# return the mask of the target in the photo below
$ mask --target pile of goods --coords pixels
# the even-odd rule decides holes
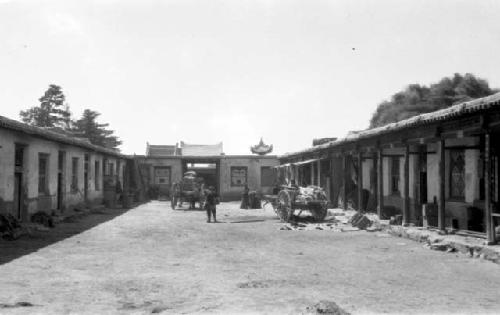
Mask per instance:
[[[311,186],[313,185],[306,187],[299,187],[299,191],[296,197],[295,202],[302,203],[306,204],[312,201],[327,200],[326,194],[325,192],[321,187],[317,186]]]

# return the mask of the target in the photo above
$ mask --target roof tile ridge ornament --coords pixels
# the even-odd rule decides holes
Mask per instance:
[[[263,138],[261,136],[259,143],[256,145],[250,147],[250,151],[255,154],[261,155],[265,155],[272,152],[273,148],[273,145],[267,145],[263,142]]]

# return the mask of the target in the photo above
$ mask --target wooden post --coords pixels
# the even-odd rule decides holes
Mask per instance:
[[[409,200],[409,145],[407,144],[405,145],[404,160],[404,180],[403,213],[403,225],[406,226],[409,224],[409,207],[410,209]]]
[[[347,167],[348,169],[348,162],[347,155],[345,154],[343,154],[342,159],[343,159],[342,164],[342,181],[343,185],[342,196],[342,208],[345,210],[347,210],[347,188],[346,186],[348,181],[347,180],[347,176],[348,172]]]
[[[362,159],[362,153],[358,151],[358,164],[357,181],[357,185],[358,205],[357,210],[361,212],[364,211],[363,204],[363,178]]]
[[[314,185],[314,162],[311,162],[310,165],[311,174],[310,179],[310,185]]]
[[[378,152],[378,156],[377,160],[378,164],[377,173],[377,202],[378,200],[377,207],[377,213],[380,218],[381,218],[384,205],[384,196],[383,175],[383,149],[379,148]]]
[[[485,133],[484,138],[484,180],[485,202],[485,219],[487,240],[488,244],[495,244],[496,241],[494,224],[492,216],[491,197],[491,149],[490,142],[491,142],[489,133]]]
[[[329,190],[328,195],[329,193],[329,198],[331,205],[335,205],[337,201],[334,202],[333,197],[334,199],[334,192],[333,194],[334,187],[333,189],[334,181],[333,179],[335,175],[334,172],[334,164],[333,159],[331,156],[329,159]]]
[[[445,230],[445,140],[441,139],[439,143],[439,172],[438,176],[439,188],[438,214],[438,228],[443,231]]]
[[[298,166],[297,165],[293,165],[293,172],[294,180],[296,185],[300,185],[299,176]]]
[[[321,161],[322,160],[318,159],[317,164],[317,186],[320,187],[321,187]]]
[[[374,152],[372,158],[373,156],[372,162],[373,160],[372,169],[370,172],[370,176],[374,175],[374,178],[370,178],[370,183],[373,183],[373,192],[372,190],[375,205],[378,205],[378,186],[377,182],[378,182],[377,172],[378,168],[377,154],[378,153]]]

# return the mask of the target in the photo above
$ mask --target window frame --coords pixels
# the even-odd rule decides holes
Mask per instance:
[[[71,180],[70,189],[72,193],[77,193],[79,190],[78,184],[79,178],[78,174],[79,162],[79,157],[72,157],[71,176]]]
[[[153,169],[153,183],[156,185],[170,185],[172,181],[172,171],[170,166],[154,166]],[[168,176],[158,176],[158,175],[157,171],[161,171],[159,170],[167,170],[168,172]],[[165,179],[167,180],[163,182],[160,180]]]
[[[49,175],[50,175],[48,170],[49,168],[49,154],[45,153],[39,153],[38,156],[38,194],[41,195],[49,195]],[[41,165],[42,160],[44,163],[43,168]]]
[[[400,182],[401,178],[400,169],[400,157],[398,156],[392,156],[390,160],[390,190],[391,194],[395,195],[399,195],[401,194],[400,189]]]
[[[248,166],[231,166],[230,169],[230,186],[233,187],[243,187],[248,184]],[[233,172],[236,170],[245,170],[245,179],[244,183],[238,184],[234,183],[233,178]]]
[[[450,149],[449,152],[448,163],[449,161],[448,188],[448,192],[449,200],[465,201],[466,186],[465,177],[465,150],[461,149]],[[454,180],[454,169],[455,165],[461,166],[461,167],[460,173],[455,173],[460,175],[462,180],[463,186],[462,190],[461,195],[454,195],[455,190],[454,187],[457,183]],[[454,154],[458,154],[457,159],[461,156],[462,158],[461,165],[459,164],[457,160],[454,160]]]

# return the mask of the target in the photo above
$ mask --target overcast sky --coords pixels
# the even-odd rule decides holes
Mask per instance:
[[[144,154],[146,144],[173,144],[182,140],[189,143],[215,143],[223,140],[225,154],[248,154],[250,145],[257,143],[260,137],[273,144],[277,155],[310,147],[313,138],[343,136],[350,130],[366,129],[377,104],[411,83],[429,84],[457,72],[470,72],[488,80],[492,87],[500,87],[500,1],[404,1],[400,0],[388,1],[270,1],[183,1],[16,1],[0,0],[0,114],[17,120],[19,111],[38,104],[38,99],[50,84],[61,85],[74,116],[79,116],[86,107],[102,113],[101,121],[109,123],[123,141],[122,152]]]

